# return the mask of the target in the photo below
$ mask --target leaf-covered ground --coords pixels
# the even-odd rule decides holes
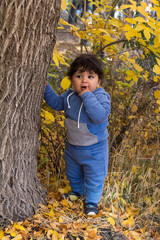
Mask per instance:
[[[117,239],[121,240],[126,239],[122,234],[113,229],[109,221],[112,223],[110,215],[113,216],[105,209],[101,208],[98,215],[95,217],[86,217],[83,212],[83,199],[82,199],[75,203],[70,202],[67,200],[61,198],[60,192],[66,190],[67,188],[64,189],[60,188],[59,192],[53,193],[54,192],[49,193],[48,198],[48,206],[41,205],[34,215],[31,219],[27,219],[23,222],[14,222],[13,224],[2,230],[0,230],[0,239],[5,240],[13,239],[16,240],[25,239],[23,240],[32,239],[53,239],[51,240],[76,239],[74,240],[84,239],[88,240],[93,239],[97,240],[100,239]]]

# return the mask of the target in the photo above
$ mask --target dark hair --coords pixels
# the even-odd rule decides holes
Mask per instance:
[[[95,55],[89,54],[81,54],[73,61],[68,70],[67,75],[71,80],[73,75],[79,68],[81,72],[87,71],[91,71],[91,70],[95,72],[98,76],[101,81],[104,79],[104,72],[102,63]]]

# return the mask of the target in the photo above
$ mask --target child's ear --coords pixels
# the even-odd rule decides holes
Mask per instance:
[[[99,87],[101,83],[101,79],[100,81],[99,79],[97,87],[98,86]]]

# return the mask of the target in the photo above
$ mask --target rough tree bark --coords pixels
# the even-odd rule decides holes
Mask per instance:
[[[41,104],[42,102],[47,74],[52,55],[53,49],[56,39],[55,37],[61,1],[57,0],[1,0],[0,5],[0,82],[0,225],[8,224],[10,220],[19,221],[33,215],[35,210],[40,203],[45,203],[46,199],[46,190],[37,178],[37,153],[39,145],[38,133],[39,129]]]

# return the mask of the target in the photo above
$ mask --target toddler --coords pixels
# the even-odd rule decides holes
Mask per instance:
[[[101,62],[95,55],[89,54],[80,54],[72,63],[67,74],[71,81],[72,88],[62,95],[57,95],[48,83],[45,90],[44,98],[48,105],[52,108],[59,111],[64,110],[65,118],[64,122],[67,130],[67,140],[65,146],[65,155],[66,175],[71,187],[72,191],[63,196],[69,199],[78,198],[84,195],[85,199],[84,210],[85,214],[90,216],[98,214],[98,206],[103,190],[104,183],[108,168],[108,133],[107,129],[108,123],[108,117],[110,113],[110,96],[100,85],[104,78],[104,74]]]

